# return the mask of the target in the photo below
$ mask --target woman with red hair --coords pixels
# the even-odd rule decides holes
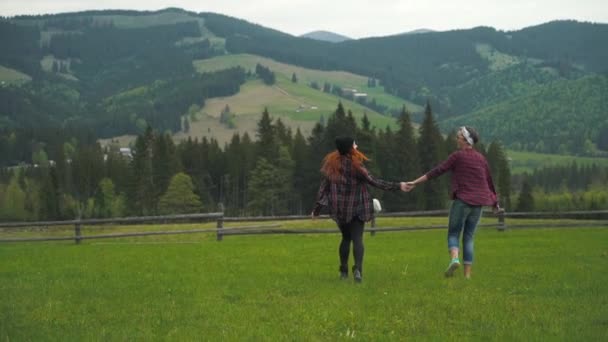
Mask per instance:
[[[342,234],[342,238],[339,248],[340,265],[339,269],[341,278],[345,280],[348,276],[348,262],[351,240],[353,245],[354,265],[352,269],[354,279],[357,283],[362,281],[362,267],[364,251],[363,240],[364,223],[373,219],[373,205],[367,184],[383,190],[404,190],[405,182],[389,182],[373,177],[362,164],[369,159],[362,152],[358,151],[357,146],[353,138],[349,137],[339,137],[335,139],[336,150],[326,155],[323,161],[321,171],[324,176],[318,191],[317,200],[311,215],[313,219],[319,215],[322,207],[328,207],[330,216],[337,224]]]

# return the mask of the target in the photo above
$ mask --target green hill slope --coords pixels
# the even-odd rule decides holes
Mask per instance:
[[[21,84],[30,81],[31,77],[25,74],[13,69],[4,67],[0,65],[0,85],[4,86],[10,84]]]
[[[177,132],[174,137],[179,140],[189,137],[212,137],[222,144],[229,141],[234,133],[243,133],[248,132],[251,137],[255,137],[258,122],[265,107],[274,119],[280,118],[286,126],[291,127],[294,132],[299,128],[305,136],[308,136],[314,125],[322,118],[328,118],[335,110],[339,101],[343,103],[346,110],[351,110],[358,123],[366,112],[372,126],[383,130],[388,126],[396,129],[396,119],[380,114],[351,101],[313,89],[306,85],[299,83],[292,83],[290,79],[279,74],[276,84],[269,86],[258,80],[247,81],[236,95],[209,99],[195,116],[191,123],[189,132]],[[221,113],[227,106],[230,110],[231,119],[229,125],[220,123]]]
[[[368,82],[369,78],[367,77],[343,71],[330,71],[301,67],[296,65],[278,62],[269,58],[248,54],[230,54],[232,55],[219,56],[203,60],[197,60],[193,62],[197,71],[202,72],[206,72],[218,70],[229,67],[240,66],[247,70],[255,71],[255,67],[258,63],[270,68],[275,74],[280,74],[286,78],[290,79],[295,72],[299,84],[308,85],[315,82],[321,87],[326,83],[339,86],[343,88],[348,88],[355,89],[360,92],[368,94],[368,100],[374,99],[377,103],[394,110],[399,110],[405,104],[408,109],[413,112],[423,111],[422,107],[414,103],[389,94],[385,92],[383,86],[369,87]]]
[[[498,103],[511,98],[528,94],[540,85],[544,85],[564,78],[560,76],[555,69],[547,67],[531,62],[517,62],[517,63],[504,69],[495,71],[483,76],[475,78],[465,83],[449,89],[446,93],[451,102],[451,108],[449,112],[442,114],[449,115],[459,115],[469,113],[487,106]]]
[[[513,98],[477,111],[472,114],[446,120],[441,123],[441,127],[446,130],[466,124],[478,128],[481,134],[501,140],[505,145],[516,150],[520,149],[539,152],[562,153],[576,153],[593,154],[593,150],[599,142],[604,140],[608,130],[608,77],[604,76],[590,76],[575,80],[559,81],[543,87],[538,87],[528,94]]]

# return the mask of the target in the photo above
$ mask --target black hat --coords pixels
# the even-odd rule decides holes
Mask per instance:
[[[352,137],[337,137],[335,140],[336,147],[340,154],[343,155],[349,153],[353,146],[354,140]]]

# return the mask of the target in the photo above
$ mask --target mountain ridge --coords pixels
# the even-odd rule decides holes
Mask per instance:
[[[241,84],[257,76],[253,70],[237,70],[199,74],[194,67],[194,61],[241,54],[251,54],[294,66],[322,71],[341,70],[362,76],[366,83],[353,86],[335,79],[306,80],[308,86],[334,95],[337,102],[348,96],[362,103],[391,118],[401,105],[383,100],[377,90],[417,106],[412,118],[419,120],[422,106],[430,104],[439,121],[451,119],[466,120],[467,116],[494,105],[509,106],[520,112],[525,111],[510,100],[533,88],[544,87],[558,92],[552,101],[572,100],[550,85],[555,82],[571,81],[608,71],[607,47],[602,42],[608,40],[608,24],[554,21],[515,31],[501,31],[488,27],[419,34],[407,34],[351,40],[333,43],[294,36],[240,19],[213,13],[197,13],[171,8],[152,12],[126,11],[91,11],[38,16],[20,16],[0,20],[0,36],[6,48],[0,53],[0,80],[8,83],[0,87],[0,129],[0,139],[8,139],[14,130],[39,130],[41,125],[50,125],[59,129],[87,127],[93,132],[119,135],[139,132],[144,124],[151,124],[161,130],[180,131],[188,108],[195,105],[201,107],[207,99],[238,93]],[[156,93],[156,97],[144,97],[110,107],[104,105],[104,99],[142,87],[164,89],[173,96]],[[593,144],[597,144],[598,133],[584,130],[577,132]],[[594,106],[589,113],[573,111],[577,114],[595,118],[600,107]],[[579,139],[573,132],[565,140]],[[513,135],[500,138],[508,140],[517,138]],[[204,79],[214,79],[214,85]]]
[[[337,43],[349,40],[352,40],[352,38],[336,33],[328,31],[320,30],[315,30],[317,31],[312,31],[305,34],[299,36],[299,37],[306,38],[330,42]]]

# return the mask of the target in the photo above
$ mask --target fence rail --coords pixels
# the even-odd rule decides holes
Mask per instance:
[[[339,229],[299,228],[281,228],[279,224],[271,224],[251,226],[224,227],[224,222],[258,222],[300,220],[310,220],[310,215],[299,215],[255,217],[225,217],[221,211],[204,214],[196,214],[132,217],[105,219],[94,219],[59,221],[18,222],[0,223],[0,232],[15,228],[39,227],[74,226],[74,236],[48,237],[0,238],[0,243],[7,242],[56,241],[74,240],[77,245],[84,239],[97,239],[182,234],[205,233],[215,233],[218,241],[222,241],[224,236],[231,235],[290,234],[322,234],[339,232]],[[483,228],[495,228],[499,230],[529,228],[565,228],[588,227],[608,227],[608,210],[595,210],[593,211],[536,212],[493,213],[488,211],[483,214],[497,217],[497,222],[493,224],[479,224]],[[83,227],[91,227],[109,224],[126,225],[141,223],[196,222],[216,220],[216,228],[161,231],[127,232],[121,233],[90,235],[82,235]],[[420,230],[445,229],[447,225],[429,225],[398,227],[377,227],[376,219],[372,219],[371,226],[365,229],[373,235],[377,232],[407,231]],[[376,218],[407,217],[427,217],[448,216],[449,210],[435,210],[429,211],[395,212],[378,214]],[[505,219],[510,217],[514,218],[549,219],[577,218],[581,222],[523,223],[516,223],[507,225]],[[328,218],[327,214],[318,218]]]

